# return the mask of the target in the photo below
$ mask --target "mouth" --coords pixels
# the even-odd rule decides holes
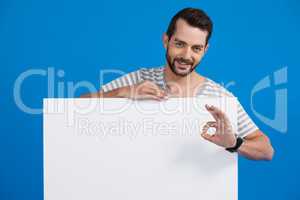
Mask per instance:
[[[189,63],[187,63],[180,60],[175,60],[175,63],[178,69],[182,70],[186,70],[191,68],[193,66]]]

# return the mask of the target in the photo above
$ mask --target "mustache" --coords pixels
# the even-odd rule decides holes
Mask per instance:
[[[174,62],[175,61],[176,61],[190,65],[193,65],[194,62],[192,60],[181,58],[175,58]]]

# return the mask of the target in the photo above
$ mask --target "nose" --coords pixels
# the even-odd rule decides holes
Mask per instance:
[[[184,48],[182,54],[182,58],[189,60],[191,60],[192,55],[191,57],[192,54],[191,49],[189,47],[185,47],[187,48]]]

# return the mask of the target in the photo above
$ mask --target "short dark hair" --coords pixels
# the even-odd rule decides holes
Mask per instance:
[[[196,27],[204,31],[207,31],[208,33],[206,40],[206,44],[207,44],[212,32],[213,24],[210,18],[209,17],[203,10],[194,8],[184,8],[174,15],[169,25],[166,33],[169,39],[170,39],[176,30],[176,23],[179,18],[184,20],[191,26]]]

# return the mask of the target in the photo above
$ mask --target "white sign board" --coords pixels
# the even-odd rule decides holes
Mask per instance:
[[[206,122],[214,120],[205,108],[205,104],[214,105],[218,107],[226,113],[232,124],[234,130],[236,130],[237,108],[235,98],[201,98],[173,98],[163,101],[135,101],[127,99],[114,98],[104,99],[44,99],[44,200],[51,200],[151,200],[237,200],[237,155],[228,152],[218,146],[203,139],[200,135],[200,131]]]

